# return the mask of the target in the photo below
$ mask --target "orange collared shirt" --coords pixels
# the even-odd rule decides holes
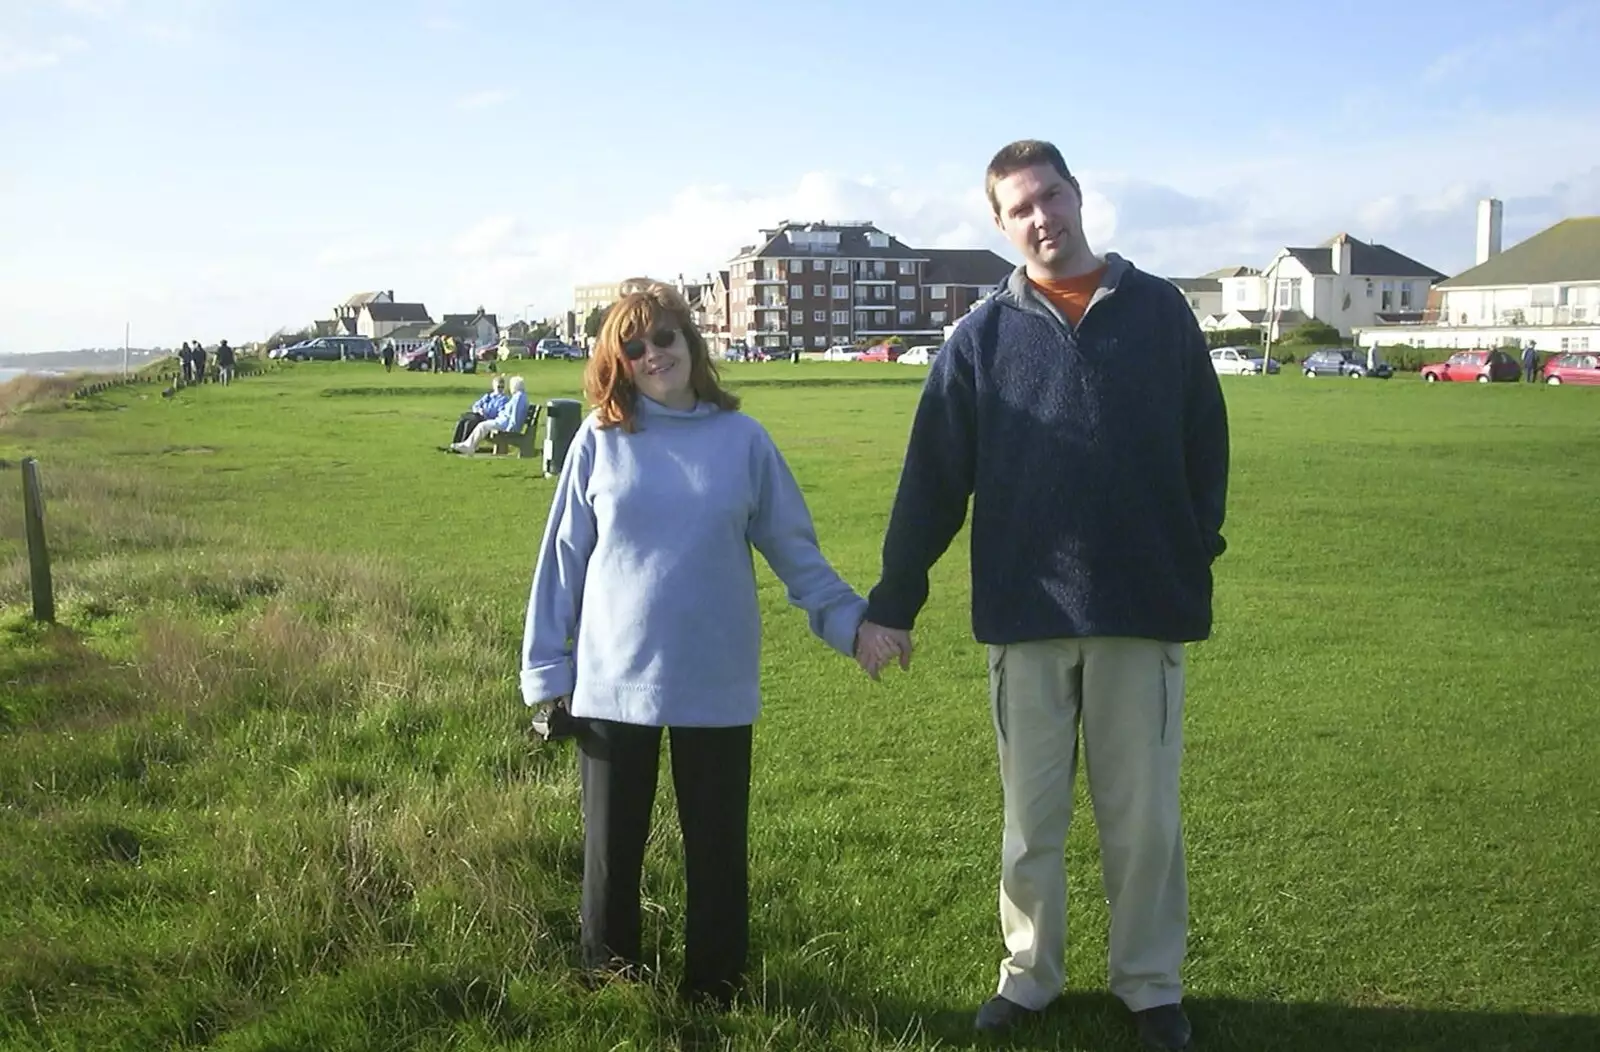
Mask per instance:
[[[1040,280],[1029,278],[1035,287],[1042,294],[1065,315],[1074,327],[1078,325],[1100,283],[1107,267],[1103,265],[1094,271],[1069,278]]]

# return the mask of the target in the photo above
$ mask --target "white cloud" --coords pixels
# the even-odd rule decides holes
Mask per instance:
[[[78,37],[70,35],[59,35],[37,43],[0,35],[0,76],[19,74],[51,67],[61,62],[66,57],[84,50],[87,46],[86,42]]]
[[[67,12],[98,18],[106,18],[122,12],[126,5],[126,0],[57,0],[58,5]]]
[[[500,105],[510,100],[513,96],[509,90],[496,88],[477,91],[461,97],[457,103],[458,108],[465,110],[475,110],[488,108]]]
[[[1519,19],[1520,28],[1508,33],[1502,25],[1499,32],[1481,37],[1438,55],[1424,67],[1420,78],[1425,84],[1436,85],[1473,76],[1488,77],[1507,75],[1508,64],[1528,62],[1558,50],[1563,46],[1581,42],[1584,48],[1591,46],[1589,32],[1600,13],[1589,4],[1564,7],[1543,20]]]

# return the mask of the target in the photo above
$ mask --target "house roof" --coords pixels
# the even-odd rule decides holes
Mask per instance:
[[[1351,247],[1351,275],[1356,276],[1385,277],[1420,277],[1437,281],[1446,277],[1441,273],[1382,244],[1371,244],[1341,233],[1318,247],[1289,247],[1284,249],[1311,274],[1321,276],[1334,275],[1331,251],[1333,245],[1343,238]]]
[[[1014,265],[989,249],[925,249],[920,252],[930,261],[924,272],[923,282],[927,284],[974,286],[1003,285],[1014,269]]]
[[[885,234],[870,223],[794,223],[786,222],[774,229],[762,231],[763,242],[741,249],[734,259],[772,258],[789,258],[811,256],[822,258],[926,259],[929,255],[909,248],[891,235]],[[818,232],[836,232],[839,236],[838,245],[794,244],[786,235],[791,231]],[[881,234],[888,239],[885,247],[875,247],[868,242],[868,234]]]
[[[1181,290],[1187,293],[1221,292],[1221,280],[1214,277],[1201,277],[1199,278],[1168,278],[1167,280]]]
[[[1218,279],[1254,276],[1260,275],[1261,271],[1255,268],[1244,266],[1230,266],[1217,269],[1206,273],[1201,277]]]
[[[370,302],[363,305],[373,321],[394,322],[432,322],[431,317],[422,303],[404,303]]]
[[[411,340],[422,339],[432,334],[428,331],[433,327],[431,320],[424,320],[400,325],[390,331],[386,339],[405,340]]]
[[[1460,288],[1541,284],[1600,280],[1600,215],[1563,220],[1503,251],[1482,264],[1477,265],[1441,283],[1443,288]]]
[[[481,310],[471,314],[444,314],[440,323],[429,329],[427,335],[453,336],[459,339],[476,339],[476,326],[479,319],[486,319],[499,331],[496,316]]]
[[[384,290],[378,290],[376,291],[364,292],[353,295],[346,300],[344,305],[348,307],[359,307],[364,306],[374,301],[385,294]]]
[[[339,334],[342,327],[340,320],[328,319],[317,319],[311,327],[311,335],[315,337],[330,336]]]
[[[1280,330],[1300,325],[1309,320],[1308,316],[1298,310],[1289,309],[1278,312],[1278,322]],[[1267,323],[1272,312],[1264,310],[1236,310],[1227,312],[1224,317],[1236,315],[1242,318],[1252,325],[1263,325]]]
[[[446,313],[443,317],[443,323],[466,326],[474,326],[480,318],[485,319],[495,326],[498,332],[498,325],[496,316],[480,310],[478,312],[467,314],[452,314]]]

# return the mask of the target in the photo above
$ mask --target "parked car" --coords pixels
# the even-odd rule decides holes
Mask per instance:
[[[1210,350],[1210,357],[1215,372],[1219,375],[1259,375],[1262,370],[1259,358],[1251,359],[1245,349],[1233,347],[1221,347]]]
[[[840,344],[829,347],[824,353],[822,357],[824,361],[855,361],[861,357],[861,353],[849,345]]]
[[[1368,359],[1360,352],[1350,348],[1322,348],[1312,352],[1303,359],[1301,365],[1305,376],[1312,377],[1328,375],[1355,378],[1370,377],[1384,379],[1392,377],[1392,368],[1386,363],[1377,360],[1369,365]]]
[[[330,361],[372,359],[378,357],[374,341],[367,337],[351,336],[334,336],[330,337],[319,337],[283,348],[282,358],[292,361],[308,361],[313,360]]]
[[[1518,382],[1521,378],[1520,364],[1505,350],[1458,350],[1444,362],[1424,365],[1421,370],[1422,379],[1427,382]]]
[[[865,362],[891,362],[896,360],[901,356],[902,350],[901,346],[897,344],[880,343],[869,348],[859,356],[858,360]]]
[[[1552,385],[1570,384],[1593,385],[1600,385],[1600,354],[1578,352],[1557,355],[1545,363],[1542,373],[1545,383]]]
[[[897,359],[900,364],[923,365],[930,365],[939,352],[939,345],[917,345],[910,348]]]
[[[401,351],[397,357],[397,363],[404,369],[410,371],[423,371],[429,369],[431,350],[427,343],[420,346]]]

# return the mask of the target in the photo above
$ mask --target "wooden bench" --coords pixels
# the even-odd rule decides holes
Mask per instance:
[[[536,455],[537,422],[542,406],[531,406],[525,426],[519,431],[494,433],[487,439],[492,445],[494,455],[504,455],[514,448],[518,453],[518,458],[530,458]]]

